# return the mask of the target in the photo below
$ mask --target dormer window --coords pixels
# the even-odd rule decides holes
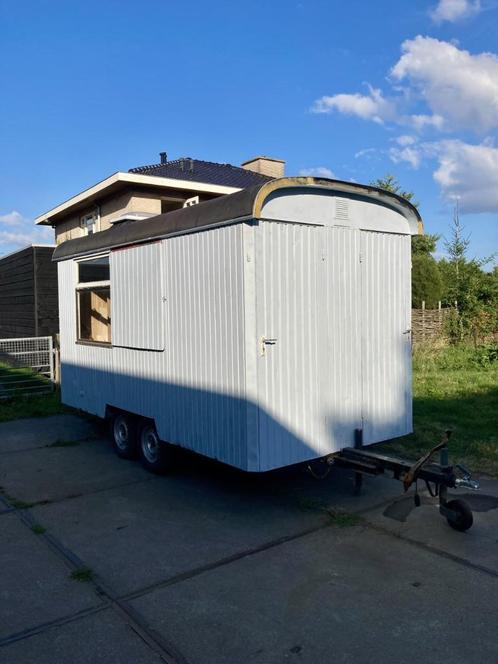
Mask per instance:
[[[97,211],[92,212],[81,217],[80,222],[81,228],[83,229],[84,235],[89,235],[94,233],[98,231],[99,215]]]

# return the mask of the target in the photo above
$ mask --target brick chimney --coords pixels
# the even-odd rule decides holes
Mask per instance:
[[[285,166],[285,161],[283,160],[273,158],[266,156],[259,156],[241,163],[242,168],[274,178],[279,178],[284,176]]]

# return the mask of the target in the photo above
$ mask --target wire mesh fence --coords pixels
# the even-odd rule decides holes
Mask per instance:
[[[16,396],[47,393],[52,391],[54,386],[54,353],[52,336],[40,337],[0,339],[0,399],[12,398]]]

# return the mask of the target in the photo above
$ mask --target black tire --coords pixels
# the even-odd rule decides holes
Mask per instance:
[[[133,459],[137,457],[138,449],[137,426],[137,421],[135,417],[129,413],[117,412],[111,417],[111,433],[114,450],[119,457],[126,459]]]
[[[149,420],[144,420],[139,428],[138,443],[139,454],[143,467],[150,472],[162,475],[167,473],[171,467],[171,445],[160,440],[153,422]]]
[[[447,522],[452,528],[458,531],[463,532],[469,529],[473,524],[473,517],[472,512],[469,506],[465,501],[458,499],[454,499],[445,504],[445,507],[455,513],[454,517],[447,516]]]

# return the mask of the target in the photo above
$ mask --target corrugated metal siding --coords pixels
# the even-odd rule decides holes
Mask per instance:
[[[411,347],[409,334],[411,309],[410,236],[370,232],[361,232],[363,310],[362,371],[363,392],[364,444],[385,440],[409,433],[412,429],[411,358]]]
[[[353,443],[354,430],[363,426],[365,443],[401,435],[411,430],[410,340],[407,331],[410,317],[410,236],[365,232],[349,227],[260,222],[258,226],[235,225],[164,240],[160,246],[163,268],[161,293],[165,296],[163,353],[129,348],[76,345],[75,268],[73,260],[59,264],[63,400],[67,403],[102,416],[107,403],[155,419],[161,437],[246,470],[266,470],[325,455]],[[115,297],[116,284],[111,284],[112,310],[115,322],[121,296]],[[133,272],[143,268],[138,259],[131,257],[127,268]],[[262,338],[277,339],[274,345],[261,345]],[[142,315],[146,324],[148,314],[144,307]]]
[[[166,439],[183,444],[202,453],[242,468],[247,468],[244,344],[244,301],[242,225],[169,239],[165,244],[166,295],[168,302],[169,332],[166,343],[170,364],[169,379],[172,384],[186,389],[172,390],[168,413],[162,424],[162,430]]]
[[[160,242],[155,243],[118,250],[111,252],[110,262],[112,291],[112,344],[118,346],[150,350],[164,350],[164,328],[165,306],[163,300],[162,247]]]
[[[275,344],[260,347],[259,364],[260,434],[260,465],[262,470],[325,455],[353,443],[355,429],[361,427],[360,396],[360,355],[358,315],[359,285],[358,234],[355,230],[337,227],[321,228],[287,224],[263,223],[257,237],[258,276],[257,307],[258,338],[276,338]]]
[[[59,263],[59,275],[61,303],[61,333],[62,385],[64,402],[100,416],[104,416],[106,403],[141,415],[155,418],[159,434],[162,438],[241,468],[248,468],[246,440],[247,408],[245,396],[244,317],[244,261],[242,235],[242,224],[170,239],[161,244],[163,255],[163,290],[166,300],[164,352],[149,352],[132,348],[106,347],[76,344],[75,273],[73,261]],[[115,284],[111,283],[112,316],[116,317]]]

